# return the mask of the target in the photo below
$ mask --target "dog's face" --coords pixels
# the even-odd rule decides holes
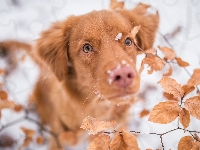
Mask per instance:
[[[138,51],[133,42],[133,38],[131,36],[131,31],[134,26],[141,25],[141,29],[136,38],[138,44],[141,48],[146,49],[152,46],[158,23],[158,15],[146,15],[145,9],[147,9],[146,5],[140,4],[137,8],[131,11],[95,11],[85,15],[79,16],[74,16],[63,22],[57,23],[49,30],[44,32],[38,41],[36,49],[38,54],[50,67],[57,77],[60,82],[64,82],[68,90],[75,95],[81,95],[81,97],[87,97],[90,92],[92,91],[102,98],[110,100],[119,103],[131,98],[139,89],[140,81],[136,68],[136,56]],[[118,34],[119,38],[115,39]]]

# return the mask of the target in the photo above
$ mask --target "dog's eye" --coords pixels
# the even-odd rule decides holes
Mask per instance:
[[[130,46],[132,44],[132,40],[130,38],[126,38],[125,43],[126,46]]]
[[[93,51],[93,47],[89,44],[85,44],[83,47],[83,51],[86,53],[92,52]]]

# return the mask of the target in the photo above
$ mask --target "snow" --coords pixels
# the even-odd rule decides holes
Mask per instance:
[[[15,0],[0,0],[0,41],[8,39],[13,39],[26,41],[31,43],[40,36],[40,32],[48,28],[52,22],[65,19],[71,15],[81,15],[96,10],[100,10],[109,8],[109,0],[73,0],[42,0],[44,1],[37,0],[33,1],[29,0],[24,1],[20,0],[16,0],[17,4],[13,5]],[[190,66],[186,68],[191,74],[195,68],[200,68],[200,48],[199,44],[200,38],[200,1],[196,0],[186,1],[162,0],[164,1],[156,0],[152,1],[142,0],[125,0],[125,7],[129,9],[133,8],[137,3],[141,2],[150,4],[153,7],[149,9],[149,13],[151,13],[157,9],[160,16],[159,32],[154,46],[168,46],[163,38],[159,33],[165,36],[173,46],[176,54],[184,60],[190,63]],[[148,75],[144,70],[141,75],[141,90],[150,85],[155,86],[156,90],[148,92],[148,96],[145,102],[139,102],[134,105],[131,110],[129,120],[130,120],[129,129],[144,132],[153,132],[162,133],[176,127],[177,120],[169,124],[164,125],[152,123],[148,121],[148,117],[139,118],[139,112],[145,108],[152,110],[154,105],[163,100],[161,87],[157,86],[157,82],[161,77],[161,73],[155,73]],[[25,62],[20,62],[17,68],[6,80],[6,89],[11,93],[10,100],[13,100],[17,103],[27,106],[27,100],[36,82],[38,74],[38,68],[28,57]],[[160,140],[158,136],[146,134],[137,137],[141,149],[152,148],[152,149],[161,148]],[[25,126],[30,128],[37,129],[36,125],[28,121],[24,121],[3,131],[0,135],[7,132],[11,133],[18,142],[18,144],[22,143],[24,135],[19,128],[21,126]],[[188,135],[179,130],[164,136],[164,141],[165,149],[177,149],[177,144],[181,136]],[[24,115],[23,113],[16,114],[11,110],[3,110],[2,113],[1,125],[6,124]],[[189,77],[184,69],[176,69],[171,77],[175,79],[180,83],[186,83]],[[79,145],[68,148],[72,150],[86,149],[88,144],[88,143],[83,140]],[[192,117],[192,122],[190,125],[189,129],[200,130],[199,125],[200,122]],[[47,149],[46,145],[40,146],[32,144],[31,149]],[[170,34],[179,26],[181,27],[181,31],[173,37]],[[138,56],[137,67],[139,69],[141,60],[145,56],[143,55]],[[6,67],[4,60],[0,59],[0,67]],[[122,34],[119,33],[117,40],[121,38]],[[0,81],[2,81],[3,77],[0,77]],[[97,95],[101,96],[99,92]]]
[[[117,41],[121,39],[122,37],[122,33],[118,33],[118,34],[115,39]]]

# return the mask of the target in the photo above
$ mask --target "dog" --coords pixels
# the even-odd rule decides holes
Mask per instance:
[[[100,120],[116,120],[122,126],[126,126],[128,108],[135,102],[134,95],[139,91],[140,83],[140,77],[136,68],[136,57],[139,50],[139,47],[144,50],[152,48],[159,22],[159,17],[158,13],[149,15],[148,11],[149,5],[139,4],[132,10],[108,10],[94,11],[84,15],[76,16],[72,16],[63,21],[56,22],[47,30],[41,33],[41,37],[37,40],[34,45],[25,49],[37,63],[41,69],[40,77],[30,98],[30,103],[35,105],[42,123],[50,126],[51,131],[57,135],[61,134],[63,137],[59,146],[52,136],[50,149],[58,148],[65,145],[77,143],[83,133],[80,127],[84,118],[90,116]],[[135,38],[138,47],[135,46],[134,40],[131,36],[131,31],[134,27],[141,26],[139,31]],[[6,42],[1,42],[0,46],[9,49],[10,44]],[[17,48],[24,44],[23,42],[10,41],[10,43],[15,43]],[[116,40],[116,36],[121,34],[120,38]]]

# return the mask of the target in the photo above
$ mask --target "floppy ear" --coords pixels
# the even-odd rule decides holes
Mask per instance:
[[[156,14],[151,14],[148,12],[148,8],[151,6],[149,5],[139,3],[133,10],[121,10],[121,12],[120,12],[123,16],[128,18],[128,20],[132,22],[133,27],[136,26],[141,25],[140,29],[137,35],[138,45],[144,50],[145,50],[152,47],[155,38],[156,32],[158,28],[159,20],[159,16],[157,11],[156,10]]]
[[[70,34],[71,28],[76,20],[78,18],[73,16],[71,17],[65,21],[62,22],[58,22],[54,23],[52,27],[46,31],[44,31],[41,35],[41,37],[37,40],[36,47],[35,51],[36,49],[37,56],[39,56],[50,68],[54,73],[58,79],[60,81],[64,79],[64,78],[67,74],[67,70],[69,62],[67,54],[68,47]]]

